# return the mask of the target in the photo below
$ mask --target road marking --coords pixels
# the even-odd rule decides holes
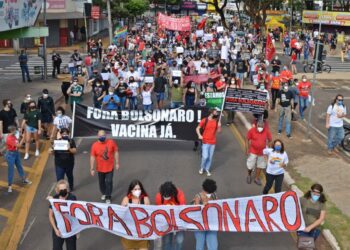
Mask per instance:
[[[43,147],[41,147],[42,152],[40,156],[36,159],[33,165],[34,172],[29,174],[29,178],[33,181],[32,185],[28,186],[28,190],[26,192],[22,192],[17,199],[12,211],[15,216],[9,217],[7,223],[0,236],[0,241],[5,250],[16,250],[26,222],[27,217],[29,212],[35,195],[38,187],[47,161],[49,156],[48,151],[50,144],[49,142],[44,142]]]
[[[2,208],[0,208],[0,216],[9,217],[12,215],[12,212],[6,209]]]
[[[21,245],[25,239],[32,227],[36,219],[36,217],[34,217],[32,221],[30,223],[27,229],[24,233],[22,239],[19,244]]]

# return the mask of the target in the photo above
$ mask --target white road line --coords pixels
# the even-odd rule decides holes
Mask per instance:
[[[28,227],[24,233],[21,240],[19,244],[21,245],[25,239],[32,227],[36,219],[36,218],[35,216],[31,222],[30,222]]]

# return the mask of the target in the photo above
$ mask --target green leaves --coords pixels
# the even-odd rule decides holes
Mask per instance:
[[[149,2],[146,0],[129,0],[125,5],[126,10],[128,10],[129,14],[134,17],[139,16],[137,15],[142,15],[149,7]]]

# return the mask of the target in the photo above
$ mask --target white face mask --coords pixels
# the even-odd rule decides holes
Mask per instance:
[[[211,194],[207,194],[209,193],[205,194],[207,198],[211,198]]]
[[[109,92],[109,95],[114,95],[114,92]]]
[[[163,197],[163,199],[167,201],[171,199],[171,197]]]
[[[257,130],[260,134],[263,130],[263,128],[262,127],[258,127]]]
[[[138,196],[139,198],[141,194],[141,190],[133,190],[132,193],[133,196],[138,198]]]
[[[303,78],[303,82],[306,82],[308,80],[304,79]]]
[[[43,94],[43,98],[47,98],[48,96],[48,94]]]

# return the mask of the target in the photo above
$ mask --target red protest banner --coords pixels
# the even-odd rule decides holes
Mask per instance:
[[[222,74],[213,73],[209,74],[211,75],[205,74],[192,75],[184,76],[184,83],[186,84],[190,81],[192,81],[197,84],[200,84],[207,83],[209,78],[213,79],[214,80],[220,77],[221,75]]]
[[[100,17],[100,7],[98,6],[92,6],[91,13],[92,20],[93,19],[99,19]]]
[[[77,201],[51,199],[50,201],[62,238],[66,238],[74,235],[85,229],[92,228],[102,229],[110,233],[129,239],[155,239],[161,237],[170,232],[190,230],[203,231],[244,232],[291,232],[305,229],[305,225],[301,210],[300,202],[296,193],[291,191],[281,193],[249,197],[211,201],[205,206],[198,205],[164,206],[141,205],[131,204],[127,207],[111,204]]]
[[[269,33],[267,36],[266,47],[265,58],[269,61],[271,61],[275,53],[275,48],[272,42],[272,39]]]
[[[191,26],[190,17],[188,16],[183,17],[179,18],[171,17],[160,13],[159,12],[157,21],[159,28],[164,29],[179,31],[189,31],[191,30]]]

